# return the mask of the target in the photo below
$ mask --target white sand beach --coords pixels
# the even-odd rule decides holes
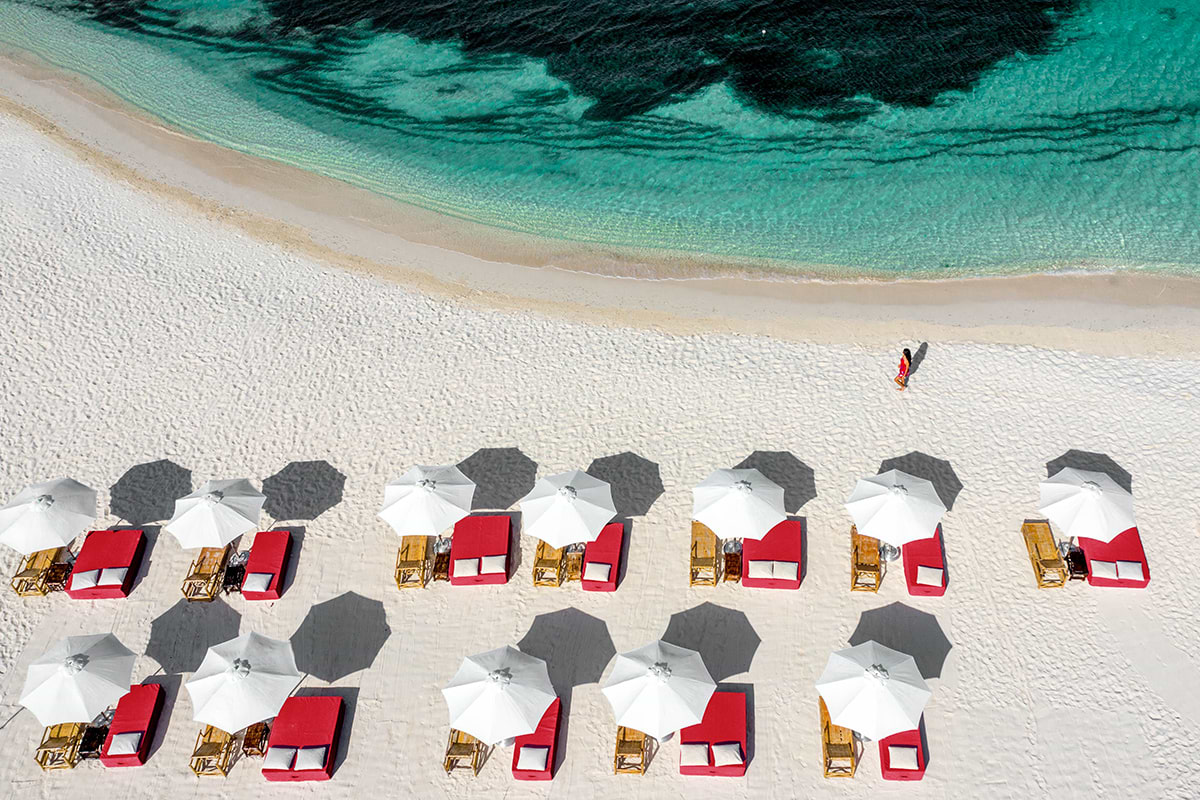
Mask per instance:
[[[99,527],[115,524],[107,490],[132,467],[165,458],[191,472],[191,481],[246,476],[258,483],[295,461],[324,460],[346,477],[336,504],[313,520],[279,520],[304,529],[292,584],[276,603],[227,600],[244,630],[287,639],[312,605],[350,591],[383,603],[391,633],[371,667],[335,682],[351,708],[332,782],[277,789],[246,759],[225,779],[196,779],[186,766],[197,731],[186,692],[149,654],[138,657],[134,680],[156,675],[169,686],[167,707],[146,767],[108,771],[95,762],[44,774],[31,759],[42,729],[27,711],[0,728],[0,780],[10,796],[229,797],[668,797],[1195,797],[1200,771],[1200,591],[1191,562],[1200,538],[1195,487],[1200,470],[1200,326],[1188,287],[1157,301],[1145,281],[1121,297],[1058,299],[948,287],[938,303],[880,310],[846,295],[793,303],[786,294],[757,301],[763,324],[750,323],[756,295],[655,284],[639,306],[636,293],[646,282],[513,267],[496,270],[559,291],[558,303],[384,276],[253,231],[211,196],[202,205],[115,173],[23,119],[0,115],[0,498],[31,482],[67,474],[101,491]],[[507,749],[499,748],[477,778],[441,772],[448,721],[440,690],[466,655],[522,640],[538,616],[571,607],[602,620],[617,652],[660,637],[673,614],[707,601],[744,612],[761,642],[747,670],[723,678],[753,687],[753,756],[745,779],[682,778],[676,741],[666,741],[644,777],[612,775],[613,717],[595,681],[572,687],[561,768],[551,784],[514,782]],[[376,516],[385,483],[415,463],[458,463],[482,448],[517,448],[545,475],[629,451],[657,466],[663,488],[635,487],[649,510],[632,520],[627,574],[614,595],[533,587],[528,576],[535,544],[524,536],[515,577],[505,586],[398,591],[392,580],[397,538]],[[950,642],[925,714],[931,764],[921,784],[884,783],[872,744],[852,782],[822,779],[814,683],[831,651],[845,646],[864,612],[898,602],[934,616]],[[787,452],[812,471],[796,470],[795,492],[808,532],[806,576],[798,592],[687,586],[690,488],[716,467],[734,466],[755,451]],[[1049,462],[1074,449],[1105,454],[1128,471],[1152,580],[1144,592],[1072,586],[1039,592],[1019,533],[1022,520],[1037,516],[1037,488]],[[943,598],[909,598],[898,569],[876,595],[848,592],[848,516],[842,505],[857,479],[913,452],[950,462],[940,482],[953,501],[943,521],[950,589]],[[137,653],[146,651],[154,621],[180,602],[179,584],[192,555],[158,532],[132,594],[125,600],[73,601],[62,595],[0,599],[0,717],[14,715],[27,664],[64,634],[112,632]],[[890,383],[900,346],[930,345],[904,394]],[[514,501],[523,473],[498,467],[487,495],[501,506]],[[199,631],[227,629],[231,615],[216,606],[195,609]],[[179,625],[166,642],[181,653],[214,643]],[[437,272],[433,247],[411,245],[398,258]],[[587,666],[591,641],[563,642],[555,652]],[[656,308],[677,287],[683,299],[674,315]],[[6,550],[0,565],[10,575],[19,558]],[[304,690],[327,688],[310,676]]]

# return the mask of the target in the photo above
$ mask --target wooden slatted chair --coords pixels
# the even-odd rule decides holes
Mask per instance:
[[[450,731],[443,764],[445,772],[449,774],[456,769],[470,769],[473,775],[477,776],[484,759],[486,748],[483,742],[468,734],[453,728]]]
[[[249,726],[245,729],[242,739],[242,755],[249,757],[265,757],[270,735],[270,725],[264,720]]]
[[[429,577],[429,537],[425,536],[407,535],[402,537],[401,544],[398,550],[395,572],[395,581],[398,589],[415,588],[425,588]]]
[[[823,770],[825,778],[840,777],[853,777],[857,764],[857,753],[854,733],[850,729],[832,724],[824,699],[819,699]]]
[[[43,770],[74,768],[79,760],[79,752],[87,725],[83,723],[65,723],[46,727],[41,742],[35,752],[35,760]]]
[[[233,545],[228,545],[223,548],[202,548],[199,554],[193,561],[181,588],[183,595],[188,602],[209,602],[215,599],[221,591],[225,570]]]
[[[11,580],[11,586],[18,595],[23,597],[34,596],[44,596],[49,592],[48,579],[54,565],[62,561],[66,548],[52,548],[31,553],[23,559],[18,570]]]
[[[855,525],[851,527],[851,591],[878,592],[887,568],[880,556],[880,543],[878,539],[859,534]]]
[[[1056,545],[1049,523],[1044,521],[1030,521],[1025,522],[1022,527],[1022,533],[1038,587],[1039,588],[1056,588],[1064,586],[1069,578],[1067,566]]]
[[[227,776],[236,744],[236,736],[207,724],[198,735],[189,766],[197,776]]]
[[[532,573],[534,586],[558,587],[562,584],[564,577],[564,549],[552,547],[544,541],[539,540],[536,551]]]
[[[691,539],[689,577],[690,585],[716,586],[719,580],[721,551],[720,542],[714,533],[702,523],[693,520]]]
[[[644,774],[649,762],[652,738],[640,731],[620,725],[617,730],[614,758],[614,774]]]

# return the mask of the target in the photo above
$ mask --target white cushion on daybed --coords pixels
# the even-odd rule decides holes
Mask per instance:
[[[453,577],[473,577],[479,575],[479,559],[475,558],[464,558],[454,560]]]
[[[540,771],[546,771],[549,755],[549,748],[545,746],[525,745],[520,748],[517,765],[517,769],[521,770]]]
[[[772,579],[774,576],[774,562],[767,560],[752,560],[747,563],[746,576],[752,579]]]
[[[247,575],[240,589],[244,592],[264,592],[268,590],[274,575],[273,573],[254,572]]]
[[[116,734],[112,737],[107,753],[112,756],[127,755],[132,755],[137,753],[143,734],[142,732],[135,731]]]
[[[924,565],[918,565],[916,573],[916,583],[919,585],[939,587],[943,586],[944,573],[943,569]]]
[[[294,769],[297,771],[306,770],[319,770],[324,768],[328,749],[328,746],[319,746],[315,747],[305,747],[298,750]]]
[[[103,569],[100,573],[97,583],[98,586],[107,586],[122,585],[128,572],[128,567],[112,567]]]
[[[584,569],[582,576],[582,580],[605,582],[609,580],[611,574],[612,564],[597,562],[589,562]]]
[[[496,555],[484,556],[481,560],[480,574],[492,574],[505,573],[506,567],[507,555]]]
[[[798,577],[799,563],[792,561],[773,561],[773,575],[774,579],[779,580],[795,581]]]
[[[293,747],[272,746],[268,748],[263,764],[263,769],[291,770],[293,759],[297,752],[297,748]]]
[[[97,586],[100,573],[100,570],[91,570],[72,574],[71,586],[72,590],[79,589],[93,588]]]
[[[915,770],[919,769],[918,757],[918,748],[913,746],[893,745],[888,746],[888,756],[891,769],[910,770]]]
[[[744,763],[743,756],[741,750],[740,743],[736,742],[729,743],[715,744],[712,746],[714,765],[718,767],[736,765],[740,765]]]
[[[1117,566],[1115,562],[1094,560],[1090,562],[1092,577],[1114,580],[1118,580]]]
[[[704,743],[688,743],[680,745],[680,765],[689,767],[700,766],[709,766],[709,762],[708,758],[709,748],[708,744]]]
[[[1118,561],[1116,564],[1117,577],[1121,580],[1133,580],[1140,581],[1145,579],[1142,562],[1134,561]]]

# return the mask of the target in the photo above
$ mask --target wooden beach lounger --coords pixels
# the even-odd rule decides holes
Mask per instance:
[[[199,554],[192,563],[187,576],[184,580],[181,589],[184,597],[190,602],[209,602],[215,599],[220,591],[226,566],[232,546],[228,545],[223,548],[202,548]]]
[[[832,724],[828,710],[823,699],[819,699],[820,720],[822,743],[822,756],[824,777],[853,777],[857,763],[857,754],[854,733],[850,729]]]
[[[800,587],[803,572],[804,526],[802,520],[785,520],[774,527],[760,540],[745,539],[742,546],[742,560],[743,572],[741,585],[745,587],[795,590]]]
[[[245,566],[244,576],[240,586],[240,592],[246,600],[276,600],[280,599],[291,552],[291,532],[287,530],[271,530],[256,533]]]
[[[43,770],[74,768],[79,759],[79,751],[87,725],[83,723],[65,723],[45,728],[42,740],[35,752],[35,760]]]
[[[514,744],[511,770],[514,779],[526,781],[552,781],[557,749],[557,739],[561,713],[561,700],[557,697],[547,709],[533,733],[516,737]]]
[[[687,775],[739,777],[745,775],[747,764],[747,696],[741,692],[717,691],[712,696],[699,724],[683,728],[680,732],[680,774]]]
[[[88,534],[76,559],[66,586],[66,594],[73,599],[106,599],[127,597],[143,557],[145,540],[142,530],[111,530],[107,531],[93,531]]]
[[[129,692],[119,700],[98,758],[105,767],[121,767],[140,766],[145,763],[163,706],[165,692],[160,684],[144,684],[131,687]]]
[[[880,557],[880,543],[878,539],[859,534],[855,525],[851,527],[851,591],[878,592],[887,568]]]
[[[407,535],[402,537],[400,546],[398,550],[395,571],[395,581],[398,589],[415,588],[424,588],[429,578],[429,537],[423,536]]]
[[[690,585],[717,586],[719,574],[720,543],[715,534],[704,524],[693,520],[691,539],[689,577]]]
[[[532,572],[534,586],[542,586],[557,587],[562,584],[564,576],[564,549],[552,547],[544,541],[538,540]]]
[[[272,725],[262,769],[263,776],[269,781],[325,781],[331,779],[343,721],[344,704],[341,696],[293,696],[286,700]]]
[[[1022,527],[1022,533],[1034,573],[1038,588],[1055,588],[1064,586],[1069,577],[1067,567],[1056,545],[1049,523],[1044,521],[1026,521]]]
[[[614,774],[644,774],[649,761],[651,742],[651,738],[644,733],[624,726],[618,726],[617,731],[614,755]]]
[[[882,776],[884,780],[899,781],[918,781],[924,777],[926,765],[928,761],[923,743],[923,717],[917,729],[899,732],[878,741],[878,745]]]
[[[1106,543],[1092,538],[1080,537],[1076,540],[1086,559],[1089,585],[1099,587],[1128,588],[1145,588],[1150,580],[1150,572],[1138,530],[1133,526]]]
[[[614,522],[605,526],[596,540],[586,544],[582,560],[581,578],[583,591],[612,592],[617,589],[617,582],[621,564],[621,553],[624,541],[624,523]]]
[[[44,550],[36,551],[25,557],[11,581],[12,588],[21,597],[35,596],[45,596],[49,591],[48,579],[53,566],[62,562],[65,555],[65,548],[53,548]]]
[[[450,582],[452,586],[507,583],[511,534],[511,518],[505,514],[468,516],[456,523],[451,540],[450,563]]]
[[[235,736],[207,724],[198,735],[189,766],[197,776],[227,776],[233,754],[236,741]]]
[[[948,581],[945,564],[941,524],[936,527],[934,536],[927,539],[917,540],[904,544],[901,549],[904,573],[909,594],[915,596],[941,596],[945,594]]]
[[[473,775],[477,776],[485,754],[485,746],[480,740],[461,731],[451,728],[443,764],[445,772],[449,774],[456,769],[471,769]]]

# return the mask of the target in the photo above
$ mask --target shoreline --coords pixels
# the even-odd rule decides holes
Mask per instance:
[[[240,229],[243,233],[346,269],[398,283],[412,289],[490,308],[553,315],[595,324],[641,327],[676,333],[733,332],[826,342],[890,342],[903,339],[969,340],[1063,348],[1114,354],[1195,352],[1200,345],[1200,280],[1151,272],[1054,273],[999,277],[839,281],[785,272],[770,273],[728,260],[691,257],[632,260],[620,250],[524,236],[416,208],[333,179],[201,141],[150,119],[83,77],[20,60],[7,48],[0,53],[0,112],[24,120],[95,170]]]

